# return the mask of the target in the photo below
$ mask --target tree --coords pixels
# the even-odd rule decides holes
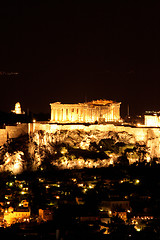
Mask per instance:
[[[129,161],[125,153],[124,155],[123,155],[119,157],[118,158],[117,163],[118,163],[123,166],[128,166],[129,165]]]
[[[148,152],[149,148],[144,144],[136,143],[135,150],[137,154],[139,159],[139,163],[145,160],[145,157]]]

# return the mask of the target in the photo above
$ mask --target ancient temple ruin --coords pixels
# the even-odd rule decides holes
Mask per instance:
[[[51,103],[51,122],[64,123],[92,123],[99,122],[97,123],[108,122],[115,122],[120,121],[120,102],[116,102],[109,100],[95,100],[97,101],[86,102],[88,103],[68,104],[63,104],[60,102]]]

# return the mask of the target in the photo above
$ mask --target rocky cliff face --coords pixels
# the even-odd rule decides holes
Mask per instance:
[[[73,141],[77,142],[77,138],[79,142],[74,144],[79,144],[80,141],[83,146],[83,142],[87,145],[86,141],[90,141],[95,139],[96,143],[99,139],[104,138],[108,136],[110,137],[110,134],[117,135],[118,133],[119,138],[123,141],[128,141],[134,143],[138,142],[136,143],[144,144],[150,149],[149,151],[152,158],[156,157],[160,158],[160,128],[140,127],[122,126],[117,126],[112,124],[100,125],[91,125],[87,126],[83,125],[60,125],[52,124],[54,125],[44,124],[37,124],[39,123],[35,124],[35,130],[38,131],[42,130],[47,133],[51,135],[55,134],[58,141],[61,139],[66,139],[68,142],[67,136],[69,137],[70,136],[73,140]],[[84,139],[81,142],[80,139],[80,138]]]
[[[114,131],[106,131],[92,130],[88,131],[80,130],[58,130],[53,133],[44,131],[38,131],[33,134],[31,139],[29,151],[32,156],[35,160],[37,166],[41,165],[44,160],[49,157],[51,161],[52,165],[62,168],[72,168],[95,167],[105,167],[118,161],[119,157],[124,156],[132,163],[140,159],[140,151],[145,151],[143,159],[149,161],[150,159],[150,154],[149,149],[144,142],[140,141],[138,142],[133,134],[123,131],[118,132]]]
[[[51,129],[45,130],[44,125],[42,130],[35,130],[29,137],[29,139],[24,138],[24,143],[23,141],[18,144],[15,143],[18,139],[13,142],[9,143],[1,149],[1,161],[0,170],[3,171],[7,170],[11,171],[15,174],[24,170],[29,166],[32,170],[36,170],[39,168],[46,168],[46,166],[55,166],[59,168],[68,168],[68,169],[89,167],[87,168],[98,167],[105,167],[110,164],[114,164],[118,162],[125,163],[133,163],[137,161],[149,161],[154,158],[160,158],[160,130],[157,128],[135,128],[119,126],[110,126],[85,127],[82,129],[71,129],[67,126],[66,128],[58,128],[53,131]]]

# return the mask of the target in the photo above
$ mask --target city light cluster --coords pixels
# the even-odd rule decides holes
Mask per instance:
[[[113,163],[112,159],[108,160],[104,159],[104,160],[97,159],[96,161],[92,159],[89,159],[85,160],[82,158],[75,159],[74,157],[71,159],[67,159],[66,157],[61,159],[53,161],[52,162],[53,166],[60,167],[58,168],[65,169],[77,169],[90,168],[94,168],[107,167],[111,164]]]

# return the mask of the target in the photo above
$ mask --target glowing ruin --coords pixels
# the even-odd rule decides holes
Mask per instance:
[[[61,102],[59,102],[51,103],[51,122],[66,123],[84,123],[105,122],[115,122],[120,121],[120,102],[116,102],[109,100],[95,100],[97,101],[86,102],[88,103],[68,104],[61,104]]]

